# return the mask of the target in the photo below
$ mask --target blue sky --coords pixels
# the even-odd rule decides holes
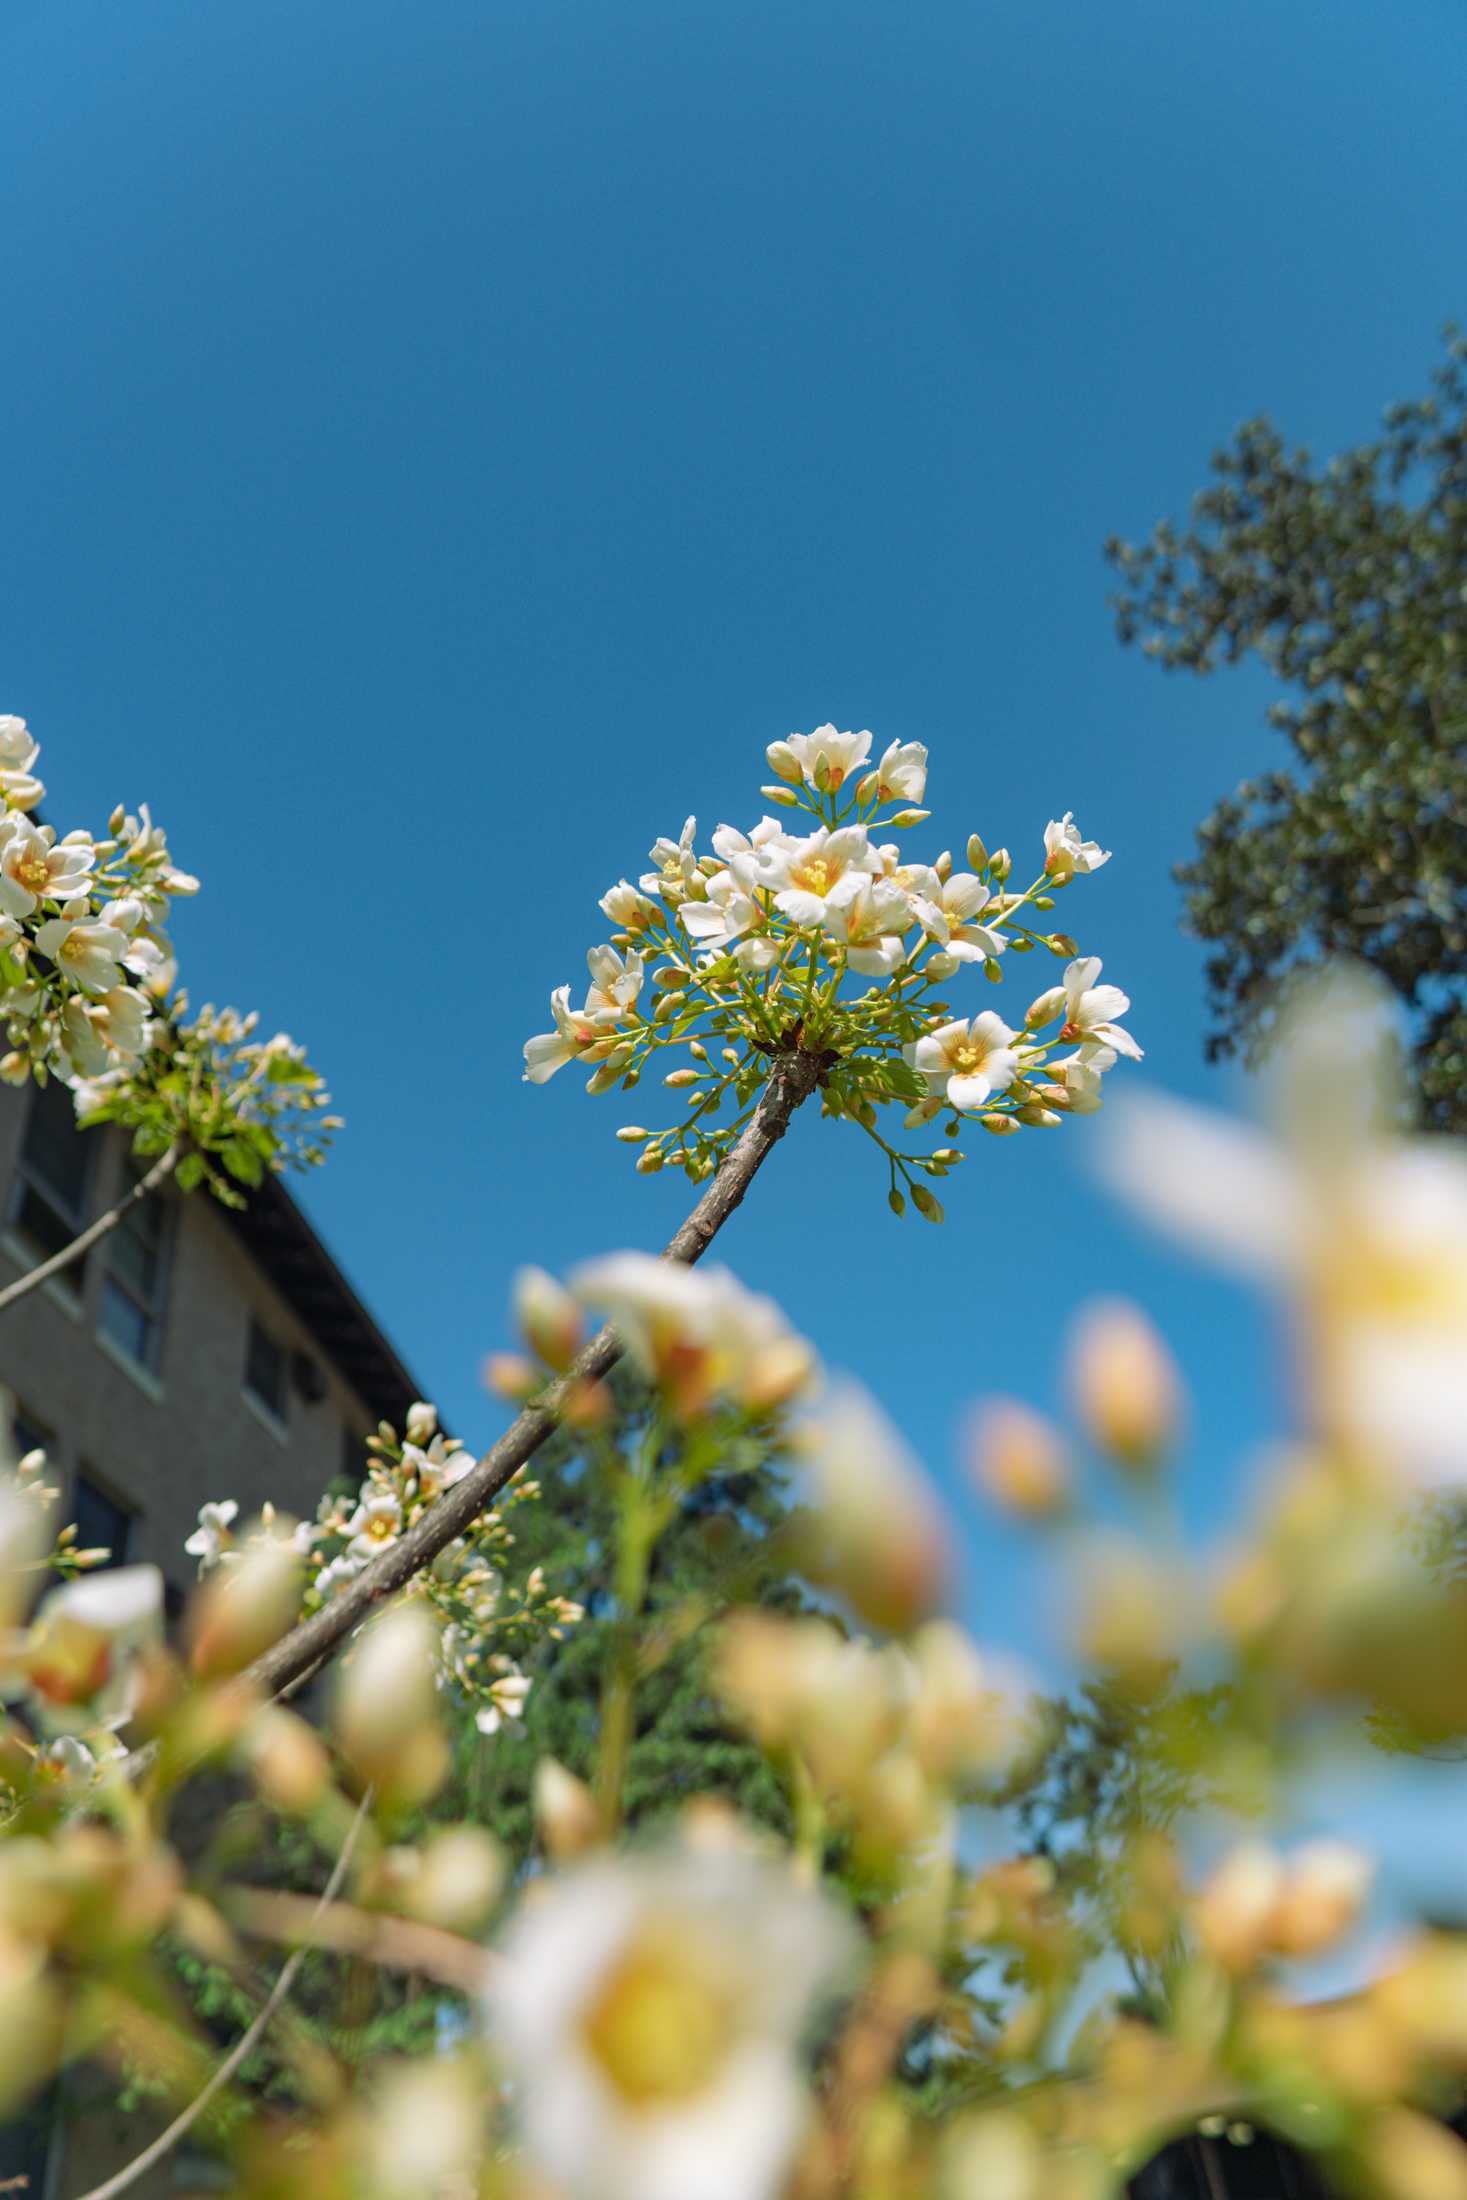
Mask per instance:
[[[1032,856],[1046,818],[1070,807],[1116,858],[1064,904],[1064,918],[1132,994],[1148,1081],[1226,1100],[1236,1081],[1202,1067],[1200,965],[1168,874],[1212,799],[1279,755],[1255,680],[1169,681],[1113,641],[1099,544],[1185,506],[1216,443],[1258,409],[1324,452],[1368,434],[1385,402],[1422,386],[1442,319],[1464,309],[1463,48],[1458,0],[1005,6],[551,0],[257,0],[249,7],[11,0],[0,21],[5,113],[0,699],[43,739],[50,813],[73,823],[147,796],[207,889],[178,927],[194,995],[257,1004],[326,1067],[349,1127],[305,1202],[417,1372],[470,1437],[496,1425],[476,1368],[503,1340],[514,1268],[663,1240],[687,1203],[680,1180],[641,1181],[610,1134],[625,1104],[519,1082],[519,1046],[604,928],[595,897],[685,816],[752,823],[767,740],[828,719],[930,744],[933,849],[973,830]],[[1163,1317],[1196,1394],[1186,1507],[1201,1525],[1237,1501],[1239,1452],[1269,1424],[1273,1346],[1255,1305],[1147,1240],[1091,1181],[1091,1126],[971,1147],[942,1231],[890,1219],[865,1140],[801,1121],[721,1248],[834,1358],[859,1367],[950,1487],[963,1411],[985,1389],[1049,1396],[1067,1315],[1090,1292],[1133,1292]],[[966,1604],[982,1628],[1034,1648],[1044,1592],[1021,1542],[968,1506]],[[1029,961],[995,1004],[1020,1010],[1040,981]]]

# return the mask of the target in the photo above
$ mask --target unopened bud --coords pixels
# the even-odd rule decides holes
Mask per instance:
[[[437,1787],[449,1762],[439,1722],[436,1677],[438,1631],[421,1600],[398,1603],[367,1624],[337,1676],[332,1726],[340,1748],[362,1781],[381,1788],[390,1801],[424,1800]]]
[[[561,1418],[568,1426],[583,1429],[605,1426],[614,1411],[614,1401],[606,1385],[595,1379],[580,1379],[572,1385],[561,1405]]]
[[[598,1066],[587,1080],[585,1088],[588,1094],[595,1095],[603,1093],[613,1088],[619,1081],[619,1067],[608,1062]]]
[[[618,1141],[629,1144],[642,1144],[653,1134],[647,1129],[641,1126],[628,1125],[618,1128],[615,1134]]]
[[[968,1454],[973,1473],[982,1490],[1003,1509],[1024,1518],[1046,1518],[1065,1510],[1071,1496],[1071,1473],[1063,1442],[1053,1423],[1018,1400],[995,1399],[984,1404],[975,1416],[969,1433]]]
[[[1008,879],[1012,869],[1012,859],[1006,847],[1001,847],[990,857],[990,867],[995,877],[1000,883]]]
[[[437,1408],[429,1401],[419,1400],[410,1405],[405,1421],[405,1434],[408,1441],[420,1445],[428,1443],[436,1432],[438,1425]]]
[[[590,1789],[555,1758],[546,1756],[537,1763],[533,1778],[533,1806],[537,1831],[546,1853],[558,1862],[566,1862],[600,1845],[606,1835],[601,1815]]]
[[[948,1169],[960,1164],[966,1157],[960,1149],[945,1147],[933,1151],[932,1160],[943,1168]]]
[[[953,974],[959,966],[959,959],[944,950],[939,950],[930,956],[926,966],[925,976],[935,980],[943,979]]]
[[[943,849],[936,859],[933,868],[940,881],[945,883],[951,875],[953,867],[953,858],[950,850]]]
[[[1272,1944],[1275,1914],[1284,1889],[1284,1869],[1277,1854],[1260,1842],[1246,1842],[1233,1849],[1209,1878],[1196,1903],[1195,1920],[1201,1944],[1226,1971],[1241,1974],[1251,1969]]]
[[[1031,1029],[1041,1028],[1064,1010],[1067,1004],[1066,991],[1061,985],[1042,991],[1029,1006],[1024,1019],[1025,1027]]]
[[[330,1772],[329,1760],[320,1739],[306,1722],[276,1704],[264,1708],[245,1737],[251,1772],[260,1791],[275,1808],[300,1816],[312,1810],[326,1791]]]
[[[290,1545],[271,1536],[248,1543],[228,1570],[218,1569],[197,1594],[189,1625],[191,1670],[200,1678],[217,1678],[240,1671],[283,1635],[297,1616],[303,1586],[301,1557]]]
[[[563,1372],[574,1358],[583,1338],[584,1326],[581,1308],[559,1282],[539,1267],[526,1267],[517,1274],[513,1289],[514,1311],[522,1333],[531,1350],[550,1368]]]
[[[1094,1444],[1118,1463],[1133,1470],[1153,1469],[1174,1441],[1180,1420],[1180,1381],[1170,1352],[1148,1317],[1128,1301],[1100,1301],[1080,1314],[1070,1349],[1070,1383],[1078,1417]]]
[[[766,761],[779,780],[795,787],[799,787],[803,776],[801,764],[794,750],[785,741],[775,741],[766,748]]]
[[[1054,1110],[1037,1102],[1031,1101],[1020,1107],[1016,1112],[1019,1120],[1025,1125],[1031,1127],[1057,1127],[1062,1119]]]
[[[790,789],[780,785],[765,785],[760,788],[761,795],[769,802],[780,807],[793,808],[798,806],[798,796]]]
[[[1064,933],[1056,933],[1043,939],[1043,943],[1053,955],[1060,959],[1071,959],[1079,953],[1077,943],[1072,936]]]
[[[1025,954],[1033,951],[1036,944],[1034,937],[1024,933],[1018,933],[1012,937],[1009,944],[1011,952],[1018,954]]]
[[[1012,1115],[995,1112],[991,1112],[983,1114],[979,1119],[984,1130],[995,1136],[1005,1136],[1014,1135],[1021,1127]]]
[[[645,1151],[640,1155],[636,1164],[637,1173],[648,1174],[659,1173],[664,1166],[664,1157],[660,1148],[653,1147]]]
[[[685,1088],[699,1083],[702,1073],[696,1069],[685,1067],[667,1073],[663,1080],[665,1086],[673,1088]]]
[[[899,1188],[893,1185],[888,1194],[888,1204],[892,1212],[899,1217],[905,1215],[906,1201],[904,1196]]]
[[[923,1185],[914,1184],[911,1188],[912,1203],[926,1219],[935,1224],[944,1222],[944,1209],[935,1196]]]
[[[485,1385],[494,1394],[513,1402],[521,1402],[533,1394],[540,1382],[540,1374],[535,1364],[523,1355],[496,1351],[487,1356],[483,1364],[482,1374]]]
[[[880,774],[876,770],[866,774],[858,784],[857,793],[858,803],[863,806],[868,805],[876,798],[880,787]]]
[[[402,1907],[410,1915],[452,1933],[477,1933],[486,1922],[503,1887],[506,1874],[505,1856],[498,1842],[484,1829],[467,1825],[445,1827],[429,1837],[418,1860],[418,1867],[403,1890]]]
[[[925,821],[932,814],[928,809],[914,808],[907,808],[895,814],[889,821],[890,825],[896,828],[906,828]],[[948,857],[949,867],[952,860]],[[939,872],[940,877],[946,875]]]
[[[947,1573],[949,1534],[923,1473],[910,1459],[899,1436],[872,1401],[853,1388],[829,1401],[814,1431],[809,1463],[813,1494],[809,1564],[822,1580],[844,1594],[867,1623],[896,1632],[904,1631],[929,1614],[940,1599]]]
[[[976,873],[982,873],[988,865],[989,857],[986,846],[979,834],[975,833],[969,836],[966,848],[967,861],[970,869]]]

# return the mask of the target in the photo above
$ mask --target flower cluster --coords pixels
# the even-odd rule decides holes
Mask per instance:
[[[971,836],[963,869],[945,851],[930,862],[909,860],[898,843],[879,836],[923,822],[928,753],[920,743],[894,744],[870,765],[871,734],[825,727],[772,744],[767,753],[777,781],[762,792],[784,815],[767,815],[747,833],[722,824],[701,856],[691,816],[677,839],[659,839],[637,885],[623,877],[600,901],[616,933],[588,954],[590,989],[577,1007],[566,985],[551,994],[554,1029],[525,1044],[525,1079],[541,1084],[571,1061],[589,1069],[588,1091],[633,1090],[658,1053],[681,1058],[662,1081],[683,1096],[684,1120],[663,1131],[629,1123],[616,1135],[637,1149],[642,1173],[677,1165],[700,1182],[732,1151],[778,1055],[797,1045],[823,1056],[824,1112],[856,1123],[883,1149],[892,1208],[941,1220],[942,1208],[922,1178],[941,1178],[964,1157],[954,1147],[902,1152],[878,1128],[877,1110],[899,1105],[908,1131],[943,1120],[950,1140],[971,1120],[999,1136],[1098,1108],[1104,1072],[1141,1051],[1120,1020],[1130,1003],[1117,987],[1099,984],[1100,959],[1079,956],[1069,935],[1036,929],[1028,917],[1049,913],[1060,890],[1109,861],[1108,852],[1081,837],[1069,813],[1045,827],[1043,866],[1024,888],[1011,886],[1012,857]],[[1042,991],[1014,1027],[992,1010],[957,1012],[940,990],[974,968],[999,981],[1003,956],[1042,948],[1067,962],[1063,984]]]
[[[204,1575],[237,1564],[260,1536],[284,1540],[305,1569],[303,1612],[318,1611],[400,1538],[473,1464],[473,1454],[440,1429],[436,1407],[425,1400],[411,1406],[402,1436],[386,1421],[366,1440],[367,1472],[355,1492],[325,1495],[312,1521],[278,1521],[269,1509],[245,1536],[237,1533],[240,1509],[234,1498],[204,1503],[197,1527],[184,1547]],[[542,1638],[556,1640],[583,1615],[576,1604],[552,1593],[539,1567],[517,1580],[508,1566],[515,1542],[511,1518],[516,1507],[539,1497],[537,1484],[518,1478],[494,1508],[479,1515],[419,1577],[416,1586],[440,1623],[437,1637],[439,1681],[473,1704],[479,1730],[490,1734],[521,1711],[530,1686],[514,1658]]]

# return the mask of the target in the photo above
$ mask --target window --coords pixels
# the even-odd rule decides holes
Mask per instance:
[[[16,1403],[12,1414],[11,1433],[16,1460],[24,1458],[31,1450],[40,1449],[53,1456],[56,1442],[54,1433],[22,1404]]]
[[[76,1545],[82,1549],[104,1547],[111,1551],[107,1566],[120,1566],[126,1562],[134,1515],[104,1488],[85,1467],[77,1475],[73,1493],[71,1516],[77,1528]]]
[[[134,1363],[155,1374],[160,1364],[167,1287],[171,1210],[161,1195],[153,1195],[130,1208],[110,1239],[98,1329]],[[144,1174],[148,1163],[133,1159],[131,1166],[135,1178]]]
[[[66,1247],[85,1225],[93,1147],[76,1126],[74,1105],[68,1090],[53,1079],[33,1090],[8,1217],[13,1231],[43,1259]],[[79,1297],[84,1260],[75,1263],[55,1280],[71,1294]]]
[[[264,1408],[276,1422],[284,1425],[287,1413],[286,1378],[286,1356],[284,1347],[252,1316],[249,1327],[243,1385],[245,1392]]]

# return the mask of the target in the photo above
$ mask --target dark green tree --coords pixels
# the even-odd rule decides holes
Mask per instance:
[[[1380,437],[1318,467],[1263,418],[1250,421],[1211,460],[1215,483],[1195,499],[1187,527],[1162,522],[1142,547],[1112,539],[1106,551],[1123,584],[1113,600],[1119,634],[1167,667],[1202,674],[1252,658],[1284,689],[1267,713],[1293,749],[1293,765],[1252,779],[1218,803],[1199,829],[1197,855],[1179,868],[1190,928],[1213,948],[1207,967],[1214,1021],[1209,1054],[1256,1053],[1273,1026],[1281,981],[1339,955],[1360,958],[1382,976],[1409,1012],[1421,1121],[1435,1130],[1467,1129],[1467,340],[1451,329],[1428,395],[1389,408]]]

